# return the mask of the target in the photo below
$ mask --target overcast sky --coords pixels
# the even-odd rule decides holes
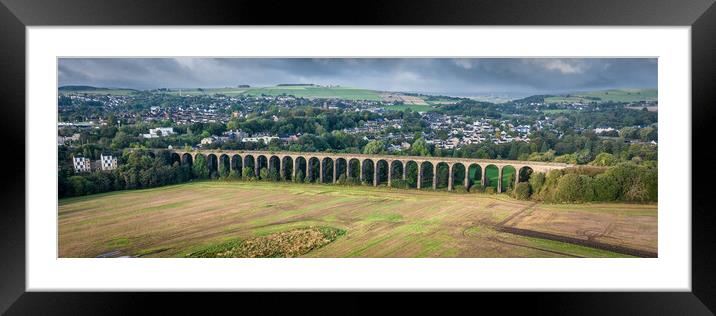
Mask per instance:
[[[548,93],[617,88],[657,88],[657,60],[653,58],[580,58],[576,59],[544,58],[529,59],[517,58],[361,58],[354,59],[340,58],[322,58],[318,59],[300,58],[61,58],[59,62],[59,85],[84,85],[141,89],[166,88],[199,88],[228,87],[244,84],[255,86],[271,86],[282,83],[310,83],[326,85],[338,85],[379,90],[433,93],[448,93],[464,95],[494,93]]]

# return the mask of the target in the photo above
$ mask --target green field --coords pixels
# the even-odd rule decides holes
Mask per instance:
[[[658,101],[658,90],[654,89],[615,89],[613,90],[609,90],[585,92],[577,92],[567,95],[553,96],[545,98],[545,103],[549,104],[560,103],[573,103],[577,102],[581,103],[602,102],[628,102],[651,101]]]
[[[405,104],[401,105],[390,105],[383,107],[388,110],[400,111],[404,111],[408,109],[410,109],[415,112],[424,112],[433,111],[436,109],[430,105],[410,105]]]
[[[332,98],[348,100],[371,100],[375,101],[380,100],[379,92],[372,90],[342,87],[325,87],[303,86],[276,86],[274,87],[229,88],[199,89],[173,89],[167,93],[177,95],[201,95],[203,94],[208,95],[223,94],[229,96],[246,95],[253,96],[270,95],[268,96],[291,95],[296,97],[313,98]]]
[[[603,242],[622,244],[635,240],[634,247],[640,249],[656,249],[656,205],[605,204],[602,212],[600,204],[570,205],[569,210],[531,202],[513,200],[505,195],[471,194],[379,188],[365,186],[351,187],[332,185],[259,182],[229,182],[215,181],[190,183],[151,189],[116,192],[59,200],[59,257],[94,257],[102,255],[142,257],[229,257],[236,256],[267,257],[286,256],[321,257],[629,257],[625,255],[565,242],[528,237],[498,231],[498,225],[523,227],[582,239],[582,232],[603,229]],[[634,224],[639,230],[630,229]]]
[[[117,96],[130,95],[138,93],[138,90],[126,89],[102,88],[101,89],[73,90],[59,90],[59,94],[77,94],[100,95],[113,95]]]

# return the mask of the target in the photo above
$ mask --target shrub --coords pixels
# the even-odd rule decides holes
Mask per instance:
[[[254,177],[254,173],[252,168],[243,168],[242,173],[242,178],[245,180],[249,181],[253,179]]]
[[[361,183],[359,179],[359,178],[354,177],[350,176],[346,179],[347,184],[350,185],[360,185]]]
[[[530,187],[529,183],[525,182],[521,182],[516,185],[514,190],[513,192],[513,196],[517,199],[522,200],[526,200],[530,199],[531,192],[530,191]]]
[[[467,193],[468,191],[465,187],[464,185],[458,185],[453,188],[453,191],[457,193]]]
[[[391,180],[391,187],[395,188],[399,188],[404,189],[408,188],[408,185],[406,180],[398,179],[394,179],[396,180]]]
[[[476,183],[471,186],[469,190],[471,192],[477,193],[481,193],[485,191],[485,189],[480,183]]]
[[[545,174],[541,172],[537,172],[532,174],[529,179],[529,184],[531,188],[531,190],[534,194],[538,194],[542,188],[545,182],[546,176]]]
[[[495,194],[496,192],[496,188],[492,187],[486,187],[484,190],[485,193],[490,194]]]
[[[261,168],[259,172],[259,180],[266,180],[266,181],[270,180],[269,176],[269,172],[267,168],[263,167],[265,168]]]
[[[345,174],[341,174],[338,178],[336,183],[342,185],[346,185],[347,183],[347,179]]]
[[[304,183],[305,179],[305,175],[303,171],[299,169],[296,173],[296,178],[295,176],[294,182],[299,183]]]

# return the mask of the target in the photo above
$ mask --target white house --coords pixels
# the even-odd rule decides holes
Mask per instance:
[[[160,128],[155,128],[149,129],[149,134],[143,134],[141,135],[145,138],[157,138],[162,136],[166,136],[175,134],[172,127],[158,127]]]

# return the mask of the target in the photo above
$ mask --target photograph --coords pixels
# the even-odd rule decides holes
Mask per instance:
[[[436,258],[659,258],[658,229],[659,57],[415,57],[393,56],[316,57],[106,56],[56,56],[57,176],[57,258],[186,258]]]

